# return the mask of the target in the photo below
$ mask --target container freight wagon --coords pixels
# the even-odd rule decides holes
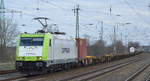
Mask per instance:
[[[83,66],[85,66],[97,63],[98,62],[98,58],[97,58],[94,56],[88,56],[87,53],[87,43],[86,39],[78,38],[77,37],[76,41],[78,53],[78,63]]]
[[[52,71],[60,69],[65,69],[76,64],[77,64],[78,60],[77,48],[76,44],[76,40],[74,39],[66,39],[66,38],[59,35],[52,34],[48,33],[42,33],[44,34],[38,33],[34,34],[21,34],[20,36],[20,40],[19,38],[18,43],[16,57],[16,69],[20,71],[21,72],[25,73],[30,74],[44,73],[48,71]]]

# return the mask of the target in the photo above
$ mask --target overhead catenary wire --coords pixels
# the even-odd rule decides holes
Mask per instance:
[[[40,0],[43,1],[46,3],[54,6],[65,11],[68,11],[72,9],[65,8],[56,4],[56,3],[44,0]],[[82,15],[82,13],[85,9],[86,8],[80,10],[82,11],[80,15],[81,15],[81,18],[79,19],[83,19],[87,20],[87,17],[89,18],[88,19],[93,20],[95,20],[96,22],[97,18],[96,20],[97,16],[90,17],[92,16],[89,17],[89,14],[88,16],[86,14]],[[105,14],[110,14],[106,12],[107,13],[103,12],[99,12]],[[93,12],[95,12],[94,10]],[[75,1],[75,3],[76,3],[76,2]],[[99,19],[98,18],[98,20],[99,20]]]
[[[65,11],[68,11],[72,9],[70,9],[64,8],[52,2],[47,1],[43,0],[40,1],[43,1],[49,4],[61,9]],[[84,15],[80,14],[82,16],[81,19],[83,19],[87,20],[87,16],[88,17],[88,19],[96,20],[93,18],[85,15],[84,13]]]
[[[37,10],[39,10],[39,6],[40,2],[39,4],[40,1],[45,3],[49,4],[58,8],[66,11],[67,10],[68,11],[70,9],[64,8],[54,3],[44,0],[37,0]],[[33,17],[37,17],[37,15],[30,13],[27,11],[25,11],[24,15],[32,16]],[[70,10],[71,12],[71,9]]]
[[[69,8],[65,8],[54,3],[49,1],[43,0],[40,1],[44,1],[46,3],[54,6],[65,11],[71,11],[71,7],[69,10]],[[91,17],[85,16],[85,13],[84,15],[80,14],[82,17],[83,19],[83,16],[86,20],[87,18],[87,17],[91,19]],[[82,11],[82,10],[81,9],[81,11]]]
[[[136,10],[136,8],[132,5],[127,0],[123,0],[123,1],[128,6],[132,12],[134,12],[137,17],[140,18],[141,21],[143,21],[145,24],[150,25],[148,21],[146,21],[142,16],[142,14]],[[141,35],[143,37],[143,35],[145,35],[144,33],[143,35],[140,34],[139,35]],[[138,38],[138,39],[141,39],[141,38]],[[141,31],[142,34],[142,31]],[[145,31],[145,30],[144,30]],[[140,31],[139,32],[140,32]],[[138,33],[137,34],[138,34]],[[131,36],[132,37],[132,36]],[[132,40],[133,40],[133,39]]]
[[[57,4],[49,1],[43,0],[40,1],[51,5],[56,7],[65,11],[69,11],[70,10],[71,12],[71,9],[65,8],[61,6],[60,6]],[[95,16],[91,17],[85,15],[85,13],[83,16],[81,12],[81,14],[82,18],[80,19],[84,19],[87,20],[87,16],[88,18],[88,19],[93,20],[97,20],[95,18],[97,17]],[[36,16],[32,14],[27,14],[25,15],[29,15]]]
[[[49,0],[47,4],[53,5],[54,6],[58,8],[66,11],[67,10],[68,11],[69,9],[71,13],[71,9],[63,7],[59,5],[55,2],[55,3],[50,1]],[[87,19],[87,17],[93,20],[96,20],[96,16],[91,16],[93,17],[89,16],[85,15],[87,14],[82,15],[82,13],[83,11],[84,12],[85,9],[84,8],[82,12],[81,13],[81,17],[82,16],[81,18],[84,18]],[[112,5],[111,0],[109,0],[110,2],[111,7]],[[46,1],[47,0],[41,0],[41,2]],[[45,3],[46,3],[47,2],[45,2]],[[95,13],[95,12],[94,11],[94,13]],[[105,14],[105,13],[104,12],[104,14]]]
[[[41,0],[41,2],[45,1],[43,2],[54,6],[58,8],[66,11],[67,10],[68,11],[70,9],[64,8],[55,3],[49,1],[43,0]],[[89,18],[88,19],[93,20],[97,20],[95,18],[97,17],[95,16],[92,17],[90,16],[91,17],[87,16],[85,14],[83,16],[81,12],[81,14],[82,18],[80,19],[84,19],[87,20],[87,17]],[[84,11],[84,10],[83,9],[83,11]],[[104,12],[104,14],[105,14],[105,13]]]
[[[140,13],[138,12],[137,11],[127,0],[123,0],[126,5],[139,17],[144,23],[150,25],[148,21],[145,21]]]
[[[51,1],[44,0],[40,0],[43,2],[54,6],[58,8],[66,11],[70,10],[72,9],[65,8],[61,6],[60,6],[55,3]]]

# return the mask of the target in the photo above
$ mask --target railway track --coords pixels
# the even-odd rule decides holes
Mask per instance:
[[[19,73],[20,72],[12,72],[14,73],[1,74],[0,75],[0,81],[11,81],[16,79],[23,78],[26,76],[27,76],[27,75]]]
[[[92,71],[88,72],[89,73],[84,73],[80,75],[75,76],[63,79],[64,80],[59,80],[62,81],[68,81],[78,78],[80,78],[80,79],[80,80],[77,81],[85,81],[96,77],[112,71],[120,68],[133,63],[136,62],[140,61],[143,59],[141,58],[136,59],[138,58],[131,60],[121,63],[116,64],[106,67]],[[28,76],[24,74],[22,74],[18,72],[14,73],[10,73],[1,75],[0,73],[0,81],[3,80],[7,81],[11,81],[14,80],[12,81],[24,80],[24,81],[29,79],[30,78],[34,77],[33,78],[36,76]],[[93,74],[91,76],[86,78],[84,76],[91,75],[89,74]],[[84,77],[85,78],[82,78],[82,80],[80,77]],[[45,75],[47,75],[46,73]],[[39,76],[41,76],[40,74]]]
[[[146,81],[150,81],[150,73],[149,76],[144,80]]]
[[[87,81],[102,75],[113,71],[120,68],[128,65],[139,61],[143,59],[137,59],[139,60],[135,59],[133,60],[131,60],[124,63],[121,63],[110,66],[103,68],[92,71],[86,72],[88,73],[85,73],[75,76],[63,79],[64,80],[59,80],[62,81]]]
[[[3,70],[5,71],[0,71],[0,75],[4,74],[13,73],[18,72],[15,70]]]
[[[137,78],[137,77],[149,67],[150,67],[150,64],[148,64],[138,70],[127,78],[125,81],[132,81]],[[150,76],[145,80],[146,81],[150,81]]]

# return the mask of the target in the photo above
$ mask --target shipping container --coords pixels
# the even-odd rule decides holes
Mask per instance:
[[[51,53],[48,55],[54,54],[51,56],[55,63],[60,63],[73,62],[78,58],[77,55],[78,57],[77,52],[76,41],[75,40],[63,39],[54,38],[52,44],[52,48],[53,52],[52,50],[53,53],[49,52]]]
[[[79,59],[83,59],[86,58],[87,54],[87,44],[86,39],[83,39],[80,38],[76,39],[76,41],[78,49],[77,48],[78,52],[78,57]]]

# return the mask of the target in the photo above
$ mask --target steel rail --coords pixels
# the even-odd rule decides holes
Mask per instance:
[[[150,81],[150,73],[149,75],[145,81]]]
[[[141,68],[133,74],[126,79],[125,81],[132,81],[134,79],[142,72],[147,68],[150,66],[150,64],[149,64],[145,65],[145,66]]]
[[[86,81],[97,77],[98,76],[105,74],[120,68],[133,63],[136,62],[140,61],[141,60],[143,59],[135,59],[133,60],[132,60],[125,62],[117,64],[110,66],[99,69],[92,71],[88,72],[78,75],[71,77],[61,80],[59,81],[68,81],[81,77],[86,76],[90,74],[97,73],[95,72],[104,71],[101,73],[90,77],[80,80],[81,81]],[[110,70],[106,70],[108,69],[110,69]],[[105,71],[103,70],[105,70],[107,71]]]

